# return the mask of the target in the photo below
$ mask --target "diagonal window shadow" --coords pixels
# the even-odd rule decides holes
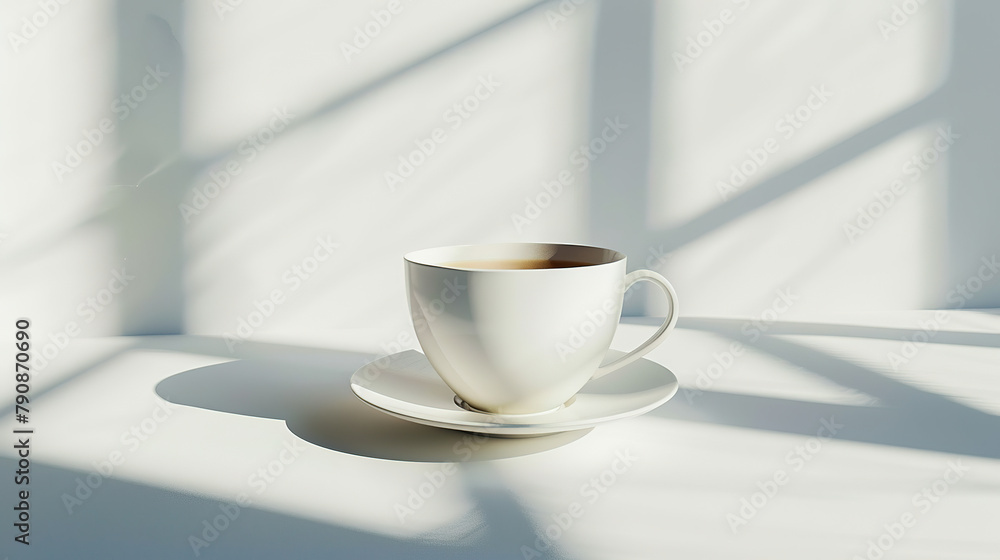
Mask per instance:
[[[480,516],[468,520],[467,535],[431,534],[409,539],[267,510],[254,505],[238,508],[230,501],[179,492],[112,477],[104,479],[71,514],[66,512],[64,492],[72,492],[90,474],[37,462],[32,464],[32,472],[45,483],[32,486],[32,519],[44,530],[39,534],[31,531],[31,548],[35,558],[141,558],[149,560],[201,557],[228,559],[261,558],[409,558],[420,560],[479,558],[500,559],[519,557],[519,544],[534,542],[536,530],[512,495],[485,487],[463,471],[460,477],[476,501]],[[318,483],[311,499],[336,505],[344,500],[329,487]],[[210,523],[225,510],[233,518],[225,523],[214,521],[223,530],[205,534],[204,520]],[[16,470],[16,460],[0,456],[0,467],[9,472]],[[556,546],[546,552],[546,557],[564,558]],[[207,547],[192,547],[191,536],[201,539]]]
[[[845,427],[835,435],[839,439],[1000,459],[1000,440],[995,436],[1000,430],[1000,417],[974,409],[941,395],[912,386],[851,362],[770,334],[762,336],[755,342],[749,343],[732,322],[702,320],[696,329],[710,332],[750,346],[815,373],[835,383],[877,397],[884,406],[858,406],[829,404],[709,391],[699,393],[697,406],[679,397],[653,413],[668,418],[703,421],[750,428],[808,435],[814,435],[820,419],[832,417]]]
[[[339,96],[300,116],[287,125],[286,130],[294,130],[321,119],[370,94],[411,72],[488,34],[533,13],[543,6],[554,3],[556,0],[540,0],[463,36],[436,50],[409,62]],[[238,142],[194,162],[198,167],[206,168],[216,164],[230,156],[238,148]]]
[[[683,246],[729,223],[803,187],[815,180],[906,132],[944,115],[943,104],[945,90],[938,89],[922,99],[832,145],[786,170],[764,180],[747,190],[678,226],[657,232],[652,232],[657,240],[663,238],[664,251],[671,251]]]
[[[768,331],[768,335],[804,335],[893,340],[910,339],[918,333],[926,334],[926,330],[899,328],[792,321],[782,321],[771,324]],[[1000,334],[994,333],[939,330],[933,336],[933,343],[957,345],[1000,348]],[[746,323],[746,319],[725,319],[689,317],[679,319],[677,327],[699,330],[711,330],[715,328],[722,327],[736,331]]]

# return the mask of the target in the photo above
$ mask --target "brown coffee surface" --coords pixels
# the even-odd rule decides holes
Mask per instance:
[[[533,259],[485,259],[481,260],[472,260],[454,261],[443,263],[445,266],[457,268],[510,270],[521,269],[541,269],[568,268],[585,266],[589,266],[593,264],[588,262],[565,260]]]

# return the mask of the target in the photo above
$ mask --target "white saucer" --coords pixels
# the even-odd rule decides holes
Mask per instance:
[[[610,374],[590,382],[567,404],[555,410],[527,415],[504,415],[473,411],[462,408],[454,393],[441,379],[422,353],[410,350],[382,358],[356,371],[351,379],[351,389],[364,402],[385,413],[413,422],[442,428],[504,436],[533,436],[589,428],[598,424],[639,415],[654,409],[671,398],[678,390],[678,379],[665,367],[649,360],[641,359]],[[608,359],[623,353],[609,350]]]

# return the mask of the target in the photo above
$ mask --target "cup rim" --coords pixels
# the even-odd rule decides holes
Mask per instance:
[[[618,251],[597,246],[576,244],[538,242],[514,242],[509,243],[466,244],[428,248],[412,251],[405,254],[404,259],[407,263],[441,269],[459,271],[503,273],[536,273],[587,269],[614,264],[626,260],[626,255]],[[550,258],[537,256],[549,251],[567,252],[577,256],[585,253],[602,254],[604,258],[581,259],[588,263],[581,266],[562,268],[528,269],[505,269],[462,267],[450,266],[443,263],[442,254],[454,253],[472,249],[490,252],[495,254],[523,250],[522,257],[507,256],[493,258]],[[463,260],[460,258],[453,258],[450,260]],[[602,262],[589,262],[590,260]]]

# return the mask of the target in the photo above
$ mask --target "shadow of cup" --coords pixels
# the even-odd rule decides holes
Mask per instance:
[[[421,425],[394,417],[373,408],[359,400],[350,389],[350,376],[360,364],[357,355],[318,363],[293,364],[285,361],[259,359],[234,361],[188,370],[165,379],[156,386],[156,393],[170,403],[247,416],[283,420],[292,433],[304,440],[324,448],[354,455],[398,461],[436,462],[480,461],[528,455],[557,448],[577,440],[589,433],[590,429],[526,438],[500,438]]]

